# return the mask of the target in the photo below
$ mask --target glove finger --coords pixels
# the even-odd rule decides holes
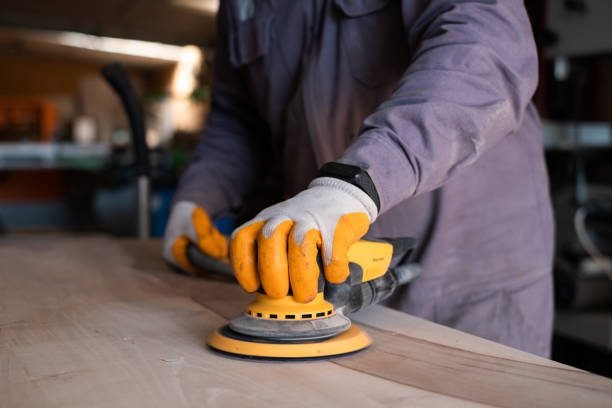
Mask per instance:
[[[285,217],[269,220],[259,234],[257,239],[258,253],[258,264],[260,277],[262,286],[266,293],[273,298],[280,298],[286,296],[289,291],[289,277],[287,255],[287,241],[289,232],[294,223]]]
[[[358,212],[344,215],[339,220],[334,231],[332,244],[330,249],[328,243],[324,241],[322,250],[324,258],[324,271],[326,280],[334,284],[339,284],[345,281],[349,274],[348,257],[348,250],[351,245],[365,235],[369,227],[370,223],[368,215],[364,213]]]
[[[186,236],[179,236],[173,243],[170,249],[172,256],[172,260],[175,265],[184,271],[190,274],[196,275],[198,271],[197,272],[197,268],[190,263],[187,256],[187,247],[190,241]]]
[[[247,292],[254,292],[259,288],[260,282],[257,270],[257,247],[256,245],[257,237],[264,225],[264,221],[255,221],[244,225],[234,232],[230,241],[230,261],[236,278],[243,289]]]
[[[196,243],[206,255],[216,259],[226,259],[228,254],[228,247],[227,238],[217,230],[206,213],[202,208],[196,207],[192,214],[192,224],[194,228],[196,237]]]
[[[299,302],[304,303],[312,301],[316,296],[318,291],[319,267],[317,260],[318,251],[321,245],[321,235],[319,231],[315,229],[311,229],[296,241],[295,227],[291,232],[288,245],[289,263],[289,275],[294,299]]]

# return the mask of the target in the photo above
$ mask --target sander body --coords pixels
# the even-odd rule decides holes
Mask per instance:
[[[417,264],[401,263],[394,267],[390,267],[393,258],[400,255],[406,260],[417,244],[413,238],[397,238],[386,240],[361,240],[351,246],[348,254],[350,275],[343,284],[331,284],[323,278],[321,258],[318,259],[320,268],[318,293],[314,300],[308,303],[297,303],[290,294],[277,300],[261,292],[257,293],[254,300],[247,305],[243,313],[209,335],[206,342],[209,347],[219,352],[240,357],[266,359],[283,359],[287,360],[323,358],[353,353],[368,347],[373,341],[362,328],[351,323],[348,315],[387,298],[400,286],[409,283],[418,276],[420,270]],[[232,273],[228,264],[208,258],[194,245],[189,245],[187,252],[190,261],[208,273],[228,276]]]

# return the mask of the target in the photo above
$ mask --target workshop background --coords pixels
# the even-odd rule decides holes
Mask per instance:
[[[150,217],[146,217],[151,236],[162,237],[176,183],[201,133],[209,107],[214,55],[217,0],[109,0],[102,2],[26,0],[0,0],[0,233],[9,234],[64,232],[68,234],[102,232],[120,236],[138,235],[138,203],[142,204],[147,180],[150,186]],[[612,2],[608,0],[534,0],[526,2],[540,52],[540,86],[534,98],[543,119],[545,145],[556,217],[557,242],[555,262],[556,318],[552,359],[612,377],[612,117]],[[110,83],[123,73],[121,66],[127,71],[136,99],[126,96],[124,78],[119,81],[127,106]],[[148,156],[134,150],[134,136],[146,139]],[[232,219],[220,220],[228,229]],[[132,107],[131,123],[125,107]],[[107,78],[100,72],[106,66]]]

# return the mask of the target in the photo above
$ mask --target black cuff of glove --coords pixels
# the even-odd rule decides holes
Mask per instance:
[[[334,162],[328,162],[322,166],[318,173],[317,177],[331,177],[339,179],[349,183],[357,187],[366,193],[374,202],[378,210],[380,210],[380,199],[374,183],[368,173],[364,170],[357,166]]]

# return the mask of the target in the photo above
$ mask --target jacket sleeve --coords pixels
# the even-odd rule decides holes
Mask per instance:
[[[412,196],[438,188],[448,179],[473,163],[485,152],[505,137],[510,137],[520,125],[537,83],[537,54],[530,25],[522,0],[482,0],[478,1],[454,0],[431,0],[427,4],[408,34],[408,40],[414,52],[412,61],[391,97],[365,120],[360,135],[338,161],[359,166],[367,170],[376,185],[381,201],[381,213]]]
[[[244,195],[254,188],[260,176],[263,139],[267,133],[267,127],[257,113],[240,72],[240,67],[236,68],[230,62],[229,54],[231,22],[230,13],[227,9],[227,2],[221,2],[217,23],[218,31],[212,94],[212,106],[202,138],[193,155],[190,164],[182,177],[174,201],[186,200],[191,201],[202,207],[213,216],[220,212],[240,205]]]

